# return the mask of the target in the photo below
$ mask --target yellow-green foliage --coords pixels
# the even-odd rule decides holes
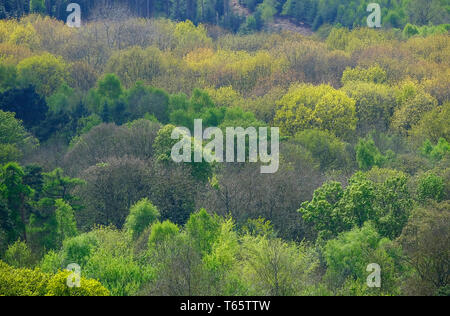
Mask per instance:
[[[428,61],[438,63],[444,63],[448,66],[450,66],[450,61],[448,57],[450,54],[450,42],[448,39],[448,35],[440,34],[427,37],[415,37],[408,40],[404,45],[407,49],[415,55],[423,58]]]
[[[45,53],[41,55],[30,57],[21,61],[17,66],[19,77],[25,82],[34,85],[36,88],[37,92],[44,96],[49,96],[55,92],[65,81],[68,75],[67,70],[67,66],[63,59],[55,56],[49,53]]]
[[[32,255],[30,250],[25,242],[18,240],[17,242],[9,246],[4,256],[7,263],[12,266],[17,268],[21,268],[28,267],[32,265]]]
[[[239,92],[235,91],[232,86],[222,87],[217,89],[211,88],[204,89],[212,99],[216,106],[224,106],[228,107],[239,106],[243,106],[244,101],[242,97]]]
[[[9,40],[10,35],[15,28],[17,24],[18,23],[14,20],[0,20],[0,42],[5,42]]]
[[[243,108],[255,114],[256,119],[272,124],[275,116],[276,107],[275,105],[277,101],[281,99],[284,94],[286,93],[287,89],[278,86],[273,88],[264,95],[255,97],[248,98],[244,100]]]
[[[346,137],[356,129],[356,115],[355,100],[351,99],[342,91],[337,90],[327,85],[314,86],[312,85],[294,85],[289,91],[277,104],[278,108],[275,116],[274,123],[281,128],[282,132],[286,135],[294,135],[298,132],[307,129],[316,128],[333,132],[338,136]]]
[[[15,269],[0,261],[0,296],[108,296],[109,292],[98,281],[81,278],[80,283],[80,287],[75,287],[71,288],[67,286],[67,279],[72,272],[66,271],[61,271],[54,275],[44,273],[39,269]]]
[[[344,71],[342,79],[342,84],[346,84],[350,82],[357,81],[367,82],[380,83],[385,83],[387,79],[387,75],[385,70],[377,65],[366,69],[359,67],[353,68],[355,69],[348,68]]]
[[[318,265],[317,259],[306,245],[286,242],[280,239],[270,239],[265,236],[258,236],[254,237],[247,235],[242,238],[241,255],[243,259],[242,274],[241,276],[249,286],[250,296],[258,293],[271,296],[290,296],[301,295],[307,288],[311,280],[311,276]]]
[[[394,93],[396,91],[388,85],[378,84],[372,82],[350,81],[342,88],[348,95],[356,101],[356,111],[358,120],[357,127],[363,134],[373,130],[385,131],[390,127],[391,114],[396,105],[396,101]]]
[[[212,45],[212,40],[208,37],[207,32],[204,26],[200,25],[196,27],[191,21],[187,20],[188,21],[177,23],[174,33],[174,36],[178,44],[179,49],[183,53],[185,53],[199,47],[207,47]]]
[[[47,286],[47,296],[109,296],[110,294],[108,290],[101,285],[101,283],[95,280],[81,278],[80,283],[80,287],[71,287],[67,286],[67,280],[70,276],[72,272],[68,271],[59,272],[50,279]]]
[[[150,47],[143,49],[140,47],[133,47],[123,51],[116,52],[109,60],[106,68],[106,72],[115,73],[120,77],[121,81],[126,87],[130,87],[138,81],[143,81],[147,83],[152,83],[152,79],[161,74],[165,69],[165,61],[162,53],[157,47]]]
[[[47,285],[50,279],[50,275],[42,273],[39,269],[32,270],[30,269],[15,269],[0,261],[0,295],[5,296],[44,296],[47,292]]]
[[[328,37],[326,41],[329,49],[335,49],[347,51],[352,52],[356,50],[361,50],[375,44],[380,44],[386,42],[390,38],[392,38],[392,34],[388,32],[379,32],[376,30],[368,28],[358,28],[351,31],[346,28],[333,28]]]
[[[435,143],[437,143],[441,137],[450,141],[450,102],[446,102],[446,103],[439,107],[435,108],[429,112],[425,113],[417,125],[415,125],[411,131],[411,135],[421,143],[426,139],[428,139]]]
[[[28,25],[18,25],[10,35],[8,42],[12,44],[18,45],[22,45],[26,46],[30,48],[36,48],[37,45],[39,45],[39,38],[34,27],[30,24],[26,24]]]
[[[43,189],[34,181],[39,169],[28,165],[16,182],[0,180],[0,214],[12,215],[18,235],[10,238],[9,219],[0,222],[0,288],[0,295],[177,295],[212,295],[395,294],[423,286],[423,294],[446,293],[445,271],[434,276],[437,266],[446,266],[441,250],[448,248],[444,218],[437,217],[424,236],[409,236],[420,244],[404,247],[405,253],[381,236],[403,241],[414,228],[407,220],[413,204],[433,198],[438,201],[449,197],[450,83],[450,38],[448,33],[407,37],[387,27],[397,17],[385,16],[382,29],[324,27],[312,37],[289,31],[238,35],[216,26],[162,19],[108,19],[83,23],[82,28],[70,28],[55,19],[35,14],[16,19],[0,20],[0,105],[23,119],[24,125],[49,145],[30,151],[37,142],[11,113],[0,111],[0,164],[15,161],[43,164],[44,170],[56,163],[85,178],[88,186],[62,193],[45,178]],[[192,127],[195,118],[203,118],[204,127],[278,126],[282,129],[280,171],[266,182],[250,165],[214,167],[208,163],[174,166],[169,155],[175,142],[170,136],[175,126]],[[366,288],[366,267],[371,261],[382,264],[383,286],[381,290]],[[264,20],[272,20],[271,3],[284,3],[293,10],[307,0],[258,1],[257,10]],[[60,271],[72,262],[81,265],[81,288],[69,288],[66,283],[71,271]],[[26,181],[36,193],[18,200],[15,193]],[[198,205],[218,214],[231,214],[228,219],[213,218],[205,209],[188,217]],[[64,141],[74,140],[67,156],[62,152],[51,159]],[[409,273],[404,262],[420,264],[419,268],[431,273]],[[26,239],[20,227],[34,222],[27,231],[30,249],[17,238]],[[46,117],[36,115],[47,109],[36,101],[48,104],[50,111]],[[338,20],[345,19],[348,10],[337,9]],[[127,191],[122,186],[123,175],[129,175]],[[299,203],[313,197],[298,214]],[[349,179],[358,167],[366,172]],[[408,12],[399,11],[398,19],[406,20]],[[409,277],[423,279],[411,286]],[[325,179],[337,180],[318,188]],[[201,149],[201,144],[192,141],[193,149]],[[148,194],[152,187],[150,197],[129,207]],[[207,5],[201,15],[211,15]],[[236,22],[229,20],[218,17],[224,24]],[[20,222],[20,209],[27,218]],[[207,190],[200,195],[194,187]],[[40,97],[27,87],[34,86]],[[293,242],[304,239],[312,244]],[[404,1],[418,4],[424,0]],[[78,235],[77,225],[85,232]],[[32,269],[38,260],[40,269]]]
[[[20,23],[16,20],[2,20],[0,23],[0,43],[9,43],[15,45],[25,46],[29,48],[37,48],[40,42],[39,37],[35,29],[31,23]]]
[[[392,128],[406,135],[413,126],[419,123],[424,114],[434,109],[437,105],[437,100],[427,93],[417,84],[411,81],[407,81],[400,86],[397,93],[397,98],[398,108],[396,109],[392,118]]]
[[[32,56],[32,52],[31,51],[28,47],[15,45],[5,42],[4,43],[0,43],[0,62],[2,62],[6,64],[16,64],[22,60],[31,56]]]
[[[274,72],[279,71],[287,65],[287,62],[283,59],[276,58],[267,51],[259,51],[253,54],[243,51],[214,50],[210,48],[201,48],[187,54],[184,59],[190,69],[199,74],[205,79],[204,85],[226,86],[231,85],[235,89],[246,93],[254,87],[260,79],[270,76]]]
[[[0,111],[0,163],[5,163],[9,161],[18,161],[22,156],[22,150],[32,148],[38,145],[38,140],[31,136],[24,128],[21,121],[15,118],[15,113]]]

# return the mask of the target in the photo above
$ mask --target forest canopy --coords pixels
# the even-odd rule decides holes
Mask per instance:
[[[2,1],[0,10],[0,295],[100,296],[163,295],[183,296],[412,295],[450,295],[449,279],[450,187],[450,75],[449,0],[382,0],[382,28],[367,28],[367,0],[303,0],[101,1],[80,0],[83,23],[79,29],[65,26],[67,0]],[[202,119],[204,128],[251,127],[280,127],[280,167],[274,175],[260,173],[261,162],[222,163],[205,161],[176,164],[171,158],[172,132],[179,126],[192,130],[196,119]],[[375,262],[381,269],[382,287],[367,286],[367,267]],[[68,267],[75,263],[82,269],[81,287],[68,287],[66,281],[73,277]],[[197,148],[204,150],[208,143],[200,141]]]
[[[196,23],[218,24],[232,31],[250,32],[269,27],[280,18],[286,18],[298,25],[306,25],[316,30],[325,25],[333,25],[337,24],[351,28],[366,25],[368,4],[374,2],[369,0],[222,0],[187,0],[183,1],[165,0],[109,0],[100,2],[92,0],[76,0],[82,10],[82,14],[90,19],[99,19],[107,17],[118,18],[131,15],[145,18],[164,17],[179,21],[188,19]],[[409,24],[423,26],[448,23],[450,11],[450,2],[446,0],[377,0],[382,9],[382,24],[389,27],[402,28]],[[44,13],[59,19],[65,20],[68,14],[66,10],[68,4],[72,2],[68,0],[1,0],[0,5],[0,18],[19,17],[31,13]]]

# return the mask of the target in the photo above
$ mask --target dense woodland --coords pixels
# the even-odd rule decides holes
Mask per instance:
[[[64,26],[66,1],[0,1],[0,78],[0,295],[450,295],[449,275],[450,234],[450,45],[447,1],[383,1],[383,29],[364,28],[366,1],[320,0],[245,0],[237,8],[234,1],[95,1],[104,5],[94,8],[93,1],[79,1],[88,19],[79,29]],[[259,163],[174,163],[169,156],[174,142],[170,136],[176,125],[191,128],[200,117],[205,127],[278,126],[282,133],[280,168],[276,174],[261,174]],[[308,35],[268,28],[272,19],[282,19],[315,30]],[[382,266],[382,288],[368,288],[366,267],[373,262]],[[68,264],[81,265],[82,287],[67,288]]]
[[[309,26],[316,30],[326,24],[338,24],[350,28],[366,25],[367,15],[367,4],[375,2],[370,0],[99,0],[76,0],[82,9],[83,16],[92,20],[114,15],[111,11],[120,11],[122,15],[148,18],[153,17],[164,17],[179,21],[188,19],[196,23],[208,23],[217,24],[230,30],[248,33],[267,28],[278,18],[285,18],[296,24]],[[382,9],[383,19],[383,25],[391,27],[402,28],[408,23],[417,25],[440,24],[448,22],[450,11],[450,0],[377,0]],[[11,17],[20,17],[29,13],[42,13],[65,20],[68,14],[66,7],[73,0],[0,0],[0,18]]]

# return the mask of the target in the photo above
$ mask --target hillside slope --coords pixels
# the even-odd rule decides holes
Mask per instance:
[[[312,30],[303,23],[299,25],[292,22],[287,18],[276,16],[273,21],[268,23],[266,26],[268,30],[274,32],[289,31],[298,33],[304,35],[308,36],[312,34]],[[234,13],[241,16],[247,17],[252,14],[249,9],[240,4],[238,0],[230,0],[230,6]]]

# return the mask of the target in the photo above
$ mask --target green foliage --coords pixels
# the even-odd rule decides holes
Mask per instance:
[[[408,188],[408,178],[404,173],[400,172],[374,168],[371,172],[368,173],[368,177],[373,177],[377,178],[376,174],[386,172],[388,173],[378,181],[374,180],[376,184],[376,197],[375,210],[376,214],[374,220],[376,227],[381,236],[390,238],[392,240],[398,237],[407,223],[410,216],[413,205],[413,201]]]
[[[336,237],[340,233],[347,231],[355,227],[362,227],[367,221],[372,221],[381,236],[394,239],[399,236],[409,217],[412,202],[407,187],[407,177],[400,173],[394,173],[379,182],[372,181],[368,176],[374,176],[374,171],[368,174],[359,172],[349,179],[349,184],[344,190],[339,182],[328,182],[316,190],[311,201],[304,202],[299,210],[302,214],[305,221],[313,224],[319,235],[319,240],[325,240]]]
[[[111,17],[95,11],[93,0],[83,0],[83,29],[65,27],[65,1],[9,0],[0,6],[0,225],[0,257],[10,265],[0,262],[0,295],[239,295],[442,295],[448,293],[448,198],[450,193],[448,72],[449,30],[448,19],[448,1],[380,0],[383,28],[366,28],[368,0],[295,0],[109,1]],[[203,119],[203,128],[279,126],[282,131],[280,169],[269,177],[260,174],[258,164],[174,163],[170,152],[178,140],[170,139],[176,125],[192,131],[194,119]],[[369,289],[365,283],[368,263],[380,263],[382,270],[382,289]],[[63,271],[71,262],[82,266],[82,288],[69,288],[65,283],[71,272]],[[192,133],[182,140],[189,144],[190,156],[207,144],[191,138]],[[30,270],[38,261],[40,269]]]
[[[356,127],[355,101],[342,92],[334,89],[331,86],[323,85],[317,87],[310,85],[294,85],[284,97],[277,104],[278,107],[274,121],[281,129],[285,135],[294,135],[298,132],[306,129],[317,128],[335,133],[339,137],[349,137],[351,133]]]
[[[249,219],[243,228],[242,227],[242,232],[247,235],[256,236],[270,236],[275,237],[276,233],[271,222],[266,220],[262,218],[257,218],[259,219]]]
[[[60,168],[57,168],[51,172],[43,174],[44,178],[43,192],[50,198],[57,199],[61,199],[65,201],[74,205],[78,198],[73,194],[73,190],[78,186],[85,184],[85,182],[78,178],[73,178],[64,175],[64,171]]]
[[[449,279],[448,270],[449,250],[448,252],[449,228],[449,203],[446,201],[441,203],[429,203],[424,207],[415,209],[410,219],[398,241],[408,258],[409,266],[413,268],[414,273],[408,277],[405,283],[406,287],[413,286],[405,291],[410,295],[436,295],[440,290],[444,291],[448,285]]]
[[[242,256],[244,257],[243,276],[250,289],[249,295],[259,294],[274,296],[284,296],[301,295],[307,288],[310,283],[318,264],[318,260],[315,253],[310,250],[304,245],[284,242],[280,239],[270,239],[265,236],[250,237],[249,235],[243,237],[242,244]]]
[[[73,237],[78,234],[74,212],[71,206],[62,199],[55,200],[55,208],[56,206],[55,214],[57,225],[57,233],[59,242],[62,243],[65,239]]]
[[[83,267],[86,265],[91,255],[93,254],[99,243],[97,239],[91,234],[83,234],[78,236],[65,240],[61,251],[62,257],[65,263],[76,263]]]
[[[0,195],[4,200],[9,211],[6,216],[6,220],[8,223],[8,230],[7,228],[8,240],[11,242],[15,241],[21,238],[26,241],[27,240],[26,227],[26,205],[33,193],[32,188],[23,182],[25,174],[21,166],[16,163],[8,163],[0,168]]]
[[[243,34],[250,34],[255,32],[259,30],[261,25],[260,21],[254,15],[250,15],[246,17],[245,23],[242,24],[240,29],[240,33]]]
[[[191,239],[192,244],[194,248],[201,253],[210,253],[212,249],[212,246],[216,240],[220,232],[220,224],[219,220],[216,216],[212,216],[204,209],[202,209],[196,213],[192,214],[189,219],[185,226],[187,234]]]
[[[124,226],[132,235],[134,239],[138,238],[141,233],[148,227],[158,220],[160,216],[158,209],[146,198],[138,202],[130,208],[130,213],[127,218]]]
[[[64,264],[64,260],[60,254],[52,250],[47,253],[44,256],[41,261],[39,266],[42,271],[46,273],[51,273],[55,274],[56,273],[61,269],[63,268]]]
[[[438,101],[433,97],[425,92],[413,82],[406,82],[398,89],[397,96],[397,102],[399,105],[395,111],[392,120],[392,125],[393,129],[398,131],[403,134],[407,134],[414,125],[418,124],[425,113],[426,113],[436,108]]]
[[[5,296],[45,296],[47,293],[47,287],[51,276],[43,273],[38,269],[33,270],[29,269],[15,269],[0,261],[0,295]]]
[[[190,100],[187,100],[185,95],[175,95],[171,98],[169,110],[170,110],[170,119],[171,123],[177,126],[181,126],[186,127],[193,131],[194,123],[194,119],[202,119],[203,121],[204,128],[214,126],[218,126],[224,121],[226,109],[225,107],[218,108],[214,106],[214,102],[206,91],[195,89]]]
[[[63,84],[55,93],[47,98],[47,102],[50,110],[54,112],[55,113],[60,113],[64,110],[66,110],[67,109],[63,109],[68,106],[70,101],[69,100],[73,99],[74,95],[74,91],[70,87],[65,84]]]
[[[338,27],[334,27],[331,31],[326,40],[326,43],[329,49],[334,49],[349,52],[353,52],[364,48],[368,48],[374,45],[381,44],[387,41],[390,36],[390,33],[381,33],[376,30],[365,27],[357,28],[349,31],[347,28]],[[383,72],[378,66],[372,66],[370,71],[374,76],[366,78],[373,79],[383,79]],[[358,68],[354,71],[350,71],[350,73],[357,74],[364,70]],[[364,74],[360,74],[364,78],[367,76]]]
[[[130,246],[130,240],[128,235],[124,232],[111,228],[102,228],[100,227],[65,241],[59,254],[51,253],[47,255],[41,265],[47,271],[54,271],[62,265],[64,267],[71,263],[76,263],[80,265],[83,275],[89,278],[99,280],[112,295],[127,296],[135,294],[143,284],[153,278],[153,270],[147,266],[140,266],[134,259],[133,250]]]
[[[13,88],[17,85],[17,69],[15,65],[6,64],[0,63],[0,92],[3,92],[2,93],[7,90]]]
[[[386,157],[382,155],[372,139],[360,139],[356,147],[356,159],[361,170],[366,171],[370,170],[373,166],[377,166],[381,167],[385,161]]]
[[[401,270],[399,268],[397,259],[400,254],[398,249],[387,239],[380,237],[376,230],[369,223],[362,227],[354,229],[341,235],[336,239],[328,241],[324,248],[324,256],[328,267],[326,277],[332,285],[333,288],[345,295],[353,295],[357,294],[372,295],[397,295],[399,290],[396,285],[397,280],[399,279]],[[366,267],[371,263],[376,263],[380,265],[381,271],[382,287],[379,289],[375,288],[371,289],[366,286]],[[351,282],[356,282],[363,293],[354,292],[350,289],[356,286]]]
[[[144,50],[140,47],[133,47],[129,49],[115,53],[109,60],[107,65],[106,72],[113,72],[120,78],[122,83],[127,87],[130,87],[139,81],[150,83],[165,70],[165,61],[162,53],[157,47],[149,47]]]
[[[407,38],[409,38],[420,33],[419,28],[418,26],[408,23],[404,28],[403,31],[403,35]]]
[[[366,11],[367,5],[372,2],[366,0],[344,1],[343,0],[331,1],[299,0],[289,0],[284,3],[282,13],[298,21],[307,23],[317,29],[324,23],[335,24],[351,28],[358,26],[366,26],[368,13]],[[383,26],[399,27],[403,27],[408,20],[408,17],[423,24],[433,23],[445,20],[443,17],[448,16],[446,12],[445,1],[426,1],[433,2],[432,6],[423,5],[423,1],[418,0],[408,1],[395,1],[381,0],[377,3],[382,7]],[[443,11],[436,15],[437,10]],[[416,20],[416,16],[421,17]]]
[[[14,144],[19,143],[17,144],[23,143],[27,136],[28,136],[26,131],[22,125],[20,120],[17,120],[14,113],[8,112],[4,112],[0,110],[0,142],[3,144]]]
[[[33,262],[33,258],[31,252],[26,243],[21,241],[17,241],[9,246],[5,253],[4,258],[6,263],[11,266],[17,268],[30,268]]]
[[[67,75],[67,66],[62,58],[46,53],[45,53],[39,56],[35,56],[22,60],[17,66],[19,80],[23,81],[26,84],[34,85],[38,93],[44,96],[49,96],[55,92],[66,81]]]
[[[44,0],[30,0],[30,11],[34,13],[44,13],[45,11],[45,5]]]
[[[392,113],[396,103],[393,91],[393,89],[386,85],[376,84],[371,82],[351,81],[346,83],[343,89],[347,92],[348,95],[356,101],[357,131],[359,135],[364,136],[372,130],[376,130],[381,132],[389,130]]]
[[[166,17],[177,21],[192,20],[195,24],[199,23],[216,24],[232,31],[237,31],[245,16],[257,19],[259,24],[265,23],[271,25],[273,15],[282,16],[297,24],[302,23],[313,27],[315,31],[324,24],[334,24],[349,27],[366,26],[367,14],[366,10],[369,0],[355,0],[351,1],[339,0],[330,1],[312,0],[240,0],[238,8],[231,3],[218,0],[207,0],[187,2],[170,1],[166,3],[162,1],[133,3],[123,0],[113,3],[120,7],[122,14],[132,14],[146,18],[157,17]],[[448,2],[439,0],[429,0],[424,4],[422,0],[400,1],[378,0],[382,10],[383,26],[402,28],[408,21],[420,25],[437,24],[448,20]],[[20,0],[16,1],[7,1],[2,10],[2,18],[9,17],[17,17],[29,12],[43,12],[63,20],[66,16],[64,10],[60,11],[56,7],[59,2],[51,0],[48,6],[43,6],[44,0]],[[84,9],[83,14],[90,16],[95,13],[93,0],[84,0],[80,2]],[[249,30],[260,30],[261,26]],[[248,23],[243,28],[247,31]]]
[[[304,202],[299,210],[302,214],[304,220],[307,222],[313,223],[315,228],[319,233],[319,239],[328,239],[338,235],[336,234],[351,228],[351,223],[347,222],[347,219],[341,214],[341,210],[338,206],[339,201],[343,198],[344,190],[341,184],[337,182],[327,182],[321,187],[315,190],[313,198],[310,202]]]
[[[239,280],[238,272],[236,268],[238,262],[239,246],[238,234],[234,230],[234,225],[231,219],[221,223],[220,232],[214,243],[210,254],[206,254],[203,259],[205,269],[212,276],[210,279],[213,286],[213,293],[223,293],[227,295],[241,294],[245,292],[245,286],[242,281]]]
[[[426,2],[418,0],[411,0],[406,3],[406,10],[412,22],[419,25],[434,24],[438,24],[443,21],[448,21],[448,2],[439,0],[431,0]]]
[[[412,136],[420,142],[427,139],[434,143],[438,143],[441,138],[446,139],[450,139],[450,102],[446,102],[445,104],[432,110],[429,112],[425,113],[417,125],[414,126],[411,132]]]
[[[342,84],[344,85],[348,83],[356,81],[372,83],[379,84],[384,84],[387,80],[387,76],[386,71],[382,68],[377,65],[366,69],[358,67],[351,69],[349,68],[344,71],[342,78]]]
[[[188,134],[183,131],[179,135],[179,139],[172,139],[172,134],[176,128],[173,124],[168,124],[159,130],[153,146],[156,158],[158,162],[162,162],[169,166],[173,165],[172,154],[172,150],[178,142],[183,142],[189,150],[188,157],[190,157],[190,162],[184,163],[184,166],[186,166],[194,179],[205,182],[209,179],[212,174],[212,165],[206,161],[204,155],[201,163],[195,162],[194,156],[196,151],[203,151],[203,143],[199,142]]]
[[[181,22],[177,24],[174,32],[174,36],[178,44],[179,49],[183,53],[187,53],[187,52],[199,47],[206,47],[211,45],[211,39],[208,37],[206,29],[203,25],[195,26],[191,21],[187,20],[185,22]]]
[[[123,92],[123,89],[121,83],[119,79],[116,75],[112,74],[106,74],[98,83],[98,93],[102,96],[111,99],[118,99]]]
[[[369,220],[374,219],[375,215],[376,189],[372,181],[368,180],[364,174],[360,173],[356,173],[353,177],[349,179],[349,184],[346,188],[339,205],[342,210],[342,213],[347,222],[351,222],[353,227],[362,227],[364,223]]]
[[[151,268],[139,266],[133,259],[133,257],[130,253],[131,248],[128,251],[122,243],[116,244],[116,243],[112,245],[119,248],[115,250],[107,248],[103,245],[92,255],[86,267],[85,273],[90,277],[100,280],[105,287],[115,296],[129,296],[135,294],[145,282],[147,282],[153,278],[153,272]]]
[[[141,118],[146,115],[153,115],[160,123],[167,123],[169,120],[169,95],[163,90],[145,86],[138,81],[133,88],[129,90],[127,95],[128,111],[130,116],[129,120],[133,120]]]
[[[23,155],[22,153],[15,145],[11,144],[0,144],[0,163],[4,163],[10,161],[17,161],[21,159]]]
[[[110,296],[110,292],[99,282],[97,280],[81,278],[80,281],[80,287],[71,287],[73,288],[67,286],[67,280],[70,276],[72,272],[67,271],[63,271],[56,274],[57,275],[52,276],[48,283],[47,288],[47,292],[46,296]]]
[[[152,225],[151,229],[151,233],[149,237],[149,245],[151,246],[160,244],[178,235],[180,231],[180,228],[175,224],[169,221],[166,221],[162,222],[158,222]]]
[[[338,169],[347,167],[349,164],[349,159],[348,154],[346,151],[346,144],[330,133],[325,131],[315,130],[306,130],[296,134],[293,139],[294,143],[298,143],[311,152],[314,158],[319,161],[322,170]]]
[[[261,16],[262,21],[266,22],[264,23],[272,22],[274,16],[277,12],[276,6],[277,4],[275,0],[264,0],[257,8]]]
[[[420,201],[425,204],[428,199],[432,199],[438,202],[441,202],[444,196],[444,180],[442,177],[438,176],[433,173],[426,173],[419,178],[417,190],[417,194]]]
[[[12,161],[19,161],[23,154],[23,150],[29,149],[37,145],[38,141],[27,132],[23,126],[21,121],[15,118],[15,113],[0,111],[0,163],[6,163]]]
[[[79,210],[78,198],[72,193],[75,188],[86,183],[81,179],[65,176],[62,169],[58,168],[51,172],[41,174],[43,181],[42,186],[39,191],[38,200],[35,207],[31,213],[29,220],[28,227],[31,239],[36,246],[40,248],[53,249],[60,247],[66,238],[76,236],[77,230],[74,210]]]
[[[423,145],[421,149],[423,154],[428,157],[436,161],[439,161],[443,159],[450,151],[450,145],[444,138],[440,138],[437,144],[434,147],[432,144],[429,140],[426,140]]]
[[[173,131],[176,127],[170,124],[165,126],[160,129],[153,145],[155,153],[155,155],[159,161],[170,161],[171,157],[171,151],[173,147],[178,141],[171,138],[171,136]]]
[[[78,135],[82,135],[88,133],[92,128],[101,124],[102,122],[101,118],[97,115],[93,114],[87,117],[83,118],[81,118],[78,122],[78,126],[77,133]],[[76,143],[76,141],[80,138],[75,137],[72,141],[72,144]]]
[[[86,279],[82,277],[80,280],[80,287],[75,287],[71,288],[67,286],[67,280],[71,273],[68,271],[61,271],[54,275],[44,273],[37,269],[33,270],[27,269],[15,269],[0,261],[0,295],[5,296],[109,296],[110,294],[98,281]]]

